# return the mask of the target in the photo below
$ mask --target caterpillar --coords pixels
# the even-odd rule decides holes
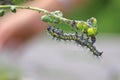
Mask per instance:
[[[76,42],[76,43],[81,45],[82,46],[86,46],[88,49],[89,47],[89,49],[93,54],[97,56],[101,56],[103,52],[99,52],[96,48],[97,47],[93,46],[92,41],[91,43],[88,39],[84,39],[82,36],[78,35],[77,31],[75,34],[68,34],[63,32],[63,31],[56,28],[52,26],[48,26],[47,30],[50,35],[57,38],[58,40],[62,40],[60,39],[65,40],[71,40]]]

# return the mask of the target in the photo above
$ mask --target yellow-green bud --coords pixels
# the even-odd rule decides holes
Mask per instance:
[[[88,28],[88,26],[83,22],[78,22],[77,24],[77,28],[83,32],[86,32]]]
[[[95,17],[93,20],[93,24],[97,25],[95,24],[97,24],[97,19]]]
[[[97,22],[97,19],[96,18],[92,18],[93,20],[92,19],[93,26],[96,26]]]
[[[86,32],[88,28],[88,27],[85,23],[83,26],[83,31]]]
[[[97,19],[93,17],[91,17],[91,18],[87,20],[87,23],[92,27],[96,27],[97,23]]]
[[[97,28],[93,27],[89,28],[88,28],[87,32],[89,36],[95,36],[97,33]]]
[[[81,30],[82,30],[82,22],[78,22],[77,24],[77,28]]]

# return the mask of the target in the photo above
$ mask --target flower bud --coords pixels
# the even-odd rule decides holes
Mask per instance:
[[[88,26],[83,22],[78,22],[77,24],[77,28],[83,32],[86,32],[88,28]]]
[[[93,17],[91,17],[91,18],[87,20],[87,23],[93,27],[95,27],[97,24],[97,19]]]
[[[97,28],[93,27],[89,28],[88,28],[87,32],[89,36],[95,36],[97,33]]]

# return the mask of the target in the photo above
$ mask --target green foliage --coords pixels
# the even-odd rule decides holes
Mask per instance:
[[[93,15],[95,16],[93,17],[96,17],[98,21],[98,24],[99,28],[98,26],[99,33],[119,33],[120,35],[120,24],[119,26],[120,20],[120,0],[88,0],[91,2],[87,4],[84,4],[82,7],[81,5],[79,6],[75,9],[70,12],[68,12],[70,13],[66,16],[69,17],[72,19],[77,19],[81,18],[81,19],[85,20]]]

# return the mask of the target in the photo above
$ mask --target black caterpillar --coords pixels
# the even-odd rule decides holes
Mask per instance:
[[[96,48],[97,47],[93,46],[92,41],[91,43],[88,39],[84,39],[83,36],[78,35],[77,32],[74,34],[67,34],[62,31],[63,30],[56,29],[56,28],[52,26],[48,26],[48,28],[47,29],[50,35],[57,38],[58,40],[62,40],[60,39],[65,40],[71,40],[77,42],[75,43],[82,45],[80,46],[85,46],[90,49],[90,50],[93,54],[97,56],[101,56],[103,52],[99,52]]]

